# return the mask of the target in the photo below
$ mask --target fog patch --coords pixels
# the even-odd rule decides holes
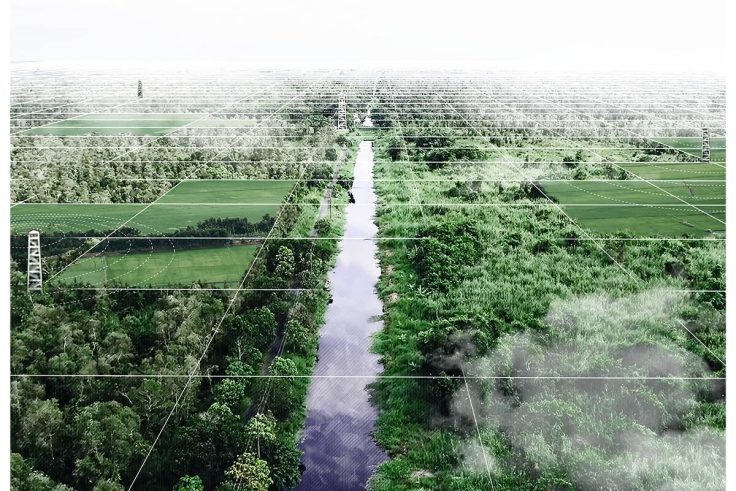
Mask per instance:
[[[456,392],[450,405],[451,419],[459,426],[475,425],[475,418],[484,432],[501,431],[513,450],[506,461],[489,460],[496,467],[523,468],[528,475],[541,480],[563,478],[576,487],[618,489],[722,489],[725,485],[725,439],[722,433],[706,428],[683,431],[682,417],[697,405],[700,398],[717,389],[714,382],[683,378],[713,376],[702,359],[681,347],[685,332],[677,322],[678,314],[688,300],[683,293],[662,288],[614,299],[602,293],[553,301],[545,318],[547,331],[503,334],[494,350],[481,358],[473,357],[473,348],[455,340],[458,351],[444,358],[445,366],[459,368],[468,379],[468,389],[464,385]],[[485,472],[480,445],[475,449],[469,435],[461,451],[467,467]],[[473,402],[472,412],[468,399],[469,389]]]
[[[485,446],[481,445],[477,437],[473,438],[472,436],[461,442],[458,451],[462,458],[464,468],[473,472],[480,473],[494,472],[496,468],[496,462],[495,458],[488,450]]]

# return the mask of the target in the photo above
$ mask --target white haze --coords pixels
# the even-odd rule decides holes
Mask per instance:
[[[299,64],[317,66],[467,67],[543,69],[670,69],[680,71],[699,69],[720,71],[725,61],[725,0],[622,0],[603,2],[584,0],[493,2],[458,0],[452,2],[375,0],[368,2],[274,0],[264,1],[222,0],[11,0],[11,60],[16,61],[104,60],[173,61],[189,60],[262,64]]]

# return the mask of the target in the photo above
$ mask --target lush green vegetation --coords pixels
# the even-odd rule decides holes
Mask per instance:
[[[321,287],[336,252],[334,241],[272,241],[268,242],[247,283],[246,288],[310,288],[301,294],[246,290],[237,295],[228,316],[224,315],[230,293],[206,292],[167,293],[151,291],[88,292],[54,289],[31,303],[25,293],[25,279],[19,272],[13,275],[12,363],[13,379],[13,475],[20,490],[34,483],[64,483],[79,489],[123,489],[119,483],[129,483],[169,413],[178,393],[185,394],[139,478],[150,489],[171,489],[176,483],[223,489],[241,489],[244,478],[250,489],[290,488],[300,479],[297,434],[303,421],[307,379],[291,376],[309,373],[316,357],[317,332],[329,295]],[[287,214],[275,225],[287,231],[300,221],[302,212],[315,217],[308,207],[297,214]],[[320,226],[327,237],[338,235],[337,221]],[[242,275],[247,265],[229,266]],[[204,349],[214,328],[218,328],[209,348]],[[184,390],[190,372],[196,373],[188,389]],[[207,354],[201,362],[196,361],[200,352]],[[183,253],[210,253],[192,249]],[[252,250],[243,246],[227,248]]]
[[[372,489],[722,489],[725,464],[725,243],[719,239],[724,226],[702,212],[705,207],[722,220],[724,197],[722,165],[698,163],[693,155],[592,122],[610,108],[560,125],[554,117],[574,118],[574,111],[540,110],[531,126],[524,113],[467,86],[479,104],[468,104],[468,95],[416,81],[383,80],[350,103],[371,104],[376,130],[357,130],[376,139],[377,224],[383,240],[379,242],[384,329],[374,339],[385,373],[371,388],[379,416],[374,437],[391,456],[368,483]],[[270,97],[257,97],[227,109],[243,119],[196,119],[222,107],[213,101],[193,109],[171,97],[172,116],[156,113],[156,102],[136,101],[148,116],[94,115],[63,121],[13,137],[11,174],[13,207],[11,298],[11,487],[20,490],[125,490],[140,470],[136,486],[159,490],[292,490],[300,479],[299,437],[305,416],[304,400],[317,355],[318,333],[330,297],[324,283],[336,255],[340,233],[353,169],[344,165],[335,184],[331,213],[318,219],[317,211],[341,154],[351,161],[355,136],[336,135],[331,125],[335,107],[305,90],[302,80],[284,79]],[[94,244],[87,238],[111,235],[33,297],[26,293],[24,235],[31,227],[42,230],[47,274],[60,270]],[[299,93],[285,114],[266,118],[289,89]],[[625,127],[651,135],[647,121],[632,119]],[[529,97],[505,83],[502,94],[514,101]],[[132,286],[192,287],[191,291],[151,291]],[[123,286],[122,291],[71,289],[75,286]],[[33,116],[13,122],[17,131],[38,123]],[[238,292],[197,287],[239,285],[246,287]],[[637,178],[677,181],[652,186]],[[32,101],[13,110],[34,111]],[[255,138],[240,139],[246,126]],[[677,240],[685,236],[714,240]]]
[[[432,135],[453,132],[461,136],[429,143],[438,146],[498,147],[483,159],[435,158],[438,154],[402,136],[419,134],[424,126],[443,126],[442,116],[423,108],[424,114],[406,117],[386,96],[377,112],[377,123],[389,130],[379,141],[376,175],[380,203],[407,204],[379,207],[378,223],[381,236],[418,238],[380,241],[382,273],[380,292],[385,305],[384,329],[374,341],[386,374],[373,387],[380,411],[376,439],[392,455],[372,479],[373,489],[649,489],[658,487],[722,489],[724,485],[725,371],[725,247],[722,241],[678,241],[679,234],[703,235],[713,227],[700,212],[671,211],[639,206],[582,210],[553,203],[595,203],[625,200],[665,207],[675,199],[600,159],[650,162],[638,168],[666,172],[657,162],[677,160],[675,155],[638,149],[577,153],[542,149],[570,146],[552,136],[536,150],[514,150],[513,138],[484,138],[455,120]],[[668,191],[690,202],[689,186],[709,203],[723,204],[724,188],[703,188],[683,182],[665,185]],[[709,165],[681,163],[666,166],[701,174]],[[588,147],[617,147],[590,139]],[[658,235],[672,240],[635,240]],[[698,231],[682,224],[686,221],[701,225]],[[503,130],[488,128],[496,136]]]
[[[545,182],[539,184],[545,193],[563,205],[563,209],[580,224],[600,233],[613,233],[625,231],[642,236],[649,234],[671,237],[687,234],[695,236],[711,236],[716,232],[725,233],[725,191],[725,180],[717,182],[676,181],[650,183],[638,180],[615,181]],[[680,179],[674,173],[661,179]]]
[[[14,233],[26,233],[34,228],[42,233],[61,231],[66,232],[94,229],[113,229],[123,225],[136,228],[147,235],[162,235],[175,230],[197,225],[201,221],[215,217],[244,217],[251,221],[258,221],[266,214],[274,216],[279,207],[277,203],[265,205],[211,204],[131,204],[19,204],[12,209],[11,221]]]
[[[152,204],[148,203],[133,204],[111,203],[106,204],[74,203],[19,204],[11,209],[11,222],[14,232],[23,233],[34,228],[42,233],[61,231],[68,232],[98,228],[113,229],[123,224],[140,229],[145,235],[161,235],[173,230],[194,226],[201,221],[215,217],[243,217],[253,222],[260,220],[265,215],[275,216],[281,202],[294,185],[296,181],[187,181],[176,186]]]
[[[124,285],[158,287],[199,282],[210,285],[237,283],[243,270],[247,268],[256,246],[248,245],[229,248],[236,242],[205,238],[216,237],[266,235],[271,228],[281,202],[294,187],[297,181],[228,181],[184,181],[171,189],[153,204],[23,204],[14,207],[11,219],[19,233],[32,229],[39,230],[49,248],[44,247],[49,269],[59,269],[89,249],[89,253],[63,272],[57,279],[62,283],[88,283],[94,286],[119,283]],[[14,251],[22,252],[24,237],[16,235]],[[114,232],[115,238],[96,242],[81,237],[104,237]],[[178,240],[135,238],[140,237],[183,237]],[[81,238],[63,239],[74,234]],[[132,237],[126,241],[116,237]],[[124,224],[123,230],[114,230]]]

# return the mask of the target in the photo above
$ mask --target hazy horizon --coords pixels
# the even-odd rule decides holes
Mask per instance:
[[[552,4],[529,1],[517,4],[488,4],[459,0],[448,4],[376,1],[355,5],[329,0],[313,3],[282,0],[252,4],[227,0],[205,2],[163,0],[153,3],[137,0],[66,0],[11,0],[11,62],[18,63],[189,62],[231,63],[248,65],[485,67],[575,70],[693,70],[720,71],[725,62],[725,19],[716,13],[726,8],[723,0],[706,0],[697,11],[683,0],[618,1],[600,16],[601,4],[572,0]],[[693,21],[705,13],[714,19],[707,24]]]

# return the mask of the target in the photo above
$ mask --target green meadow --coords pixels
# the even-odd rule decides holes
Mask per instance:
[[[717,163],[664,163],[651,162],[647,163],[635,163],[619,164],[623,169],[627,170],[631,174],[643,179],[654,180],[725,180],[725,167]]]
[[[676,148],[700,158],[702,151],[702,141],[700,137],[690,137],[686,138],[657,138],[654,140],[666,146]],[[723,137],[710,137],[711,153],[711,161],[716,162],[725,162],[726,150],[726,139]]]
[[[673,237],[684,235],[704,236],[725,230],[725,182],[700,181],[650,182],[635,180],[614,181],[587,181],[543,182],[543,188],[546,194],[559,202],[567,214],[578,223],[598,233],[611,234],[624,231],[643,236],[655,235]]]
[[[115,229],[130,220],[125,226],[136,228],[143,234],[162,234],[196,224],[208,218],[245,217],[252,222],[260,221],[266,213],[275,217],[283,200],[293,186],[294,181],[186,181],[173,188],[155,203],[118,203],[114,204],[80,203],[37,203],[19,204],[11,209],[11,225],[13,233],[26,233],[33,228],[42,232],[79,232],[93,230],[102,231]]]
[[[189,285],[196,282],[217,285],[228,283],[236,284],[250,264],[259,245],[238,245],[214,248],[162,251],[148,253],[120,254],[111,254],[83,257],[62,272],[55,280],[60,283],[83,283],[98,287],[119,283],[128,286],[165,287],[171,285]]]
[[[36,135],[59,136],[76,136],[93,134],[100,135],[116,135],[131,134],[137,136],[160,136],[186,125],[211,128],[237,128],[254,126],[257,122],[253,119],[206,119],[206,114],[191,113],[181,114],[151,113],[129,114],[102,113],[85,115],[77,118],[63,120],[49,125],[30,129],[22,134],[31,136]]]
[[[42,234],[54,232],[85,233],[91,230],[99,233],[108,232],[124,225],[138,230],[140,235],[162,235],[197,224],[209,218],[246,218],[252,223],[259,222],[265,215],[276,216],[283,200],[294,186],[295,181],[181,181],[154,204],[107,204],[79,203],[20,204],[11,209],[12,233],[23,234],[34,228]],[[93,250],[97,255],[82,258],[62,273],[56,280],[66,283],[77,282],[98,285],[117,283],[133,286],[158,286],[188,284],[199,280],[213,285],[237,281],[250,262],[256,246],[231,246],[175,251],[177,241],[172,241],[172,250],[160,252],[104,253],[104,243]]]

